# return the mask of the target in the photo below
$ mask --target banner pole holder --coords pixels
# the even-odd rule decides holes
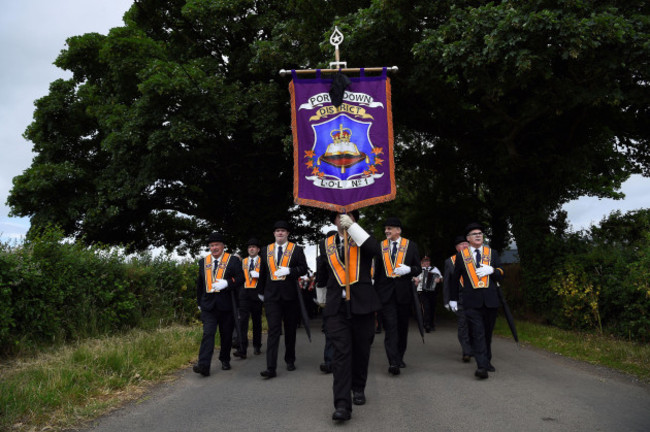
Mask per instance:
[[[340,55],[339,46],[345,38],[336,25],[335,28],[330,38],[330,43],[335,49],[335,61],[329,63],[329,69],[309,69],[295,70],[295,73],[299,75],[316,74],[318,70],[321,73],[335,73],[339,72],[346,73],[359,73],[361,68],[347,68],[347,62],[340,61]],[[389,73],[398,73],[398,66],[393,66],[391,67],[377,67],[363,68],[365,72],[381,72],[385,69]],[[292,73],[292,70],[280,69],[279,74],[283,77]]]

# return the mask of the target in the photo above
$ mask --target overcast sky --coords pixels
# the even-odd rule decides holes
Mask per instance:
[[[20,239],[29,228],[29,221],[24,218],[12,218],[8,217],[9,209],[5,203],[12,185],[12,178],[28,168],[32,160],[31,144],[22,138],[22,134],[32,120],[35,100],[47,94],[49,90],[49,83],[59,78],[69,78],[71,74],[57,68],[52,64],[65,45],[65,40],[69,37],[91,32],[106,34],[110,28],[121,26],[123,13],[132,5],[132,0],[30,0],[10,1],[3,1],[3,10],[0,16],[0,56],[2,67],[0,71],[0,160],[0,240]],[[634,176],[622,186],[627,198],[621,201],[581,198],[565,206],[574,229],[578,230],[598,222],[612,211],[619,209],[623,211],[650,207],[650,179]]]

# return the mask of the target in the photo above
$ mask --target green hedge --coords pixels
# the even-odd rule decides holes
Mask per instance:
[[[129,256],[101,247],[88,247],[78,243],[65,242],[61,232],[55,229],[49,229],[19,245],[0,244],[0,354],[6,355],[17,352],[24,347],[47,342],[60,342],[109,333],[129,328],[156,326],[173,322],[187,322],[193,318],[196,310],[194,284],[197,270],[195,263],[177,262],[166,256],[153,257],[149,255]]]

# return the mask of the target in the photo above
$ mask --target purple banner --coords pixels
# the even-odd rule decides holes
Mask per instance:
[[[395,189],[393,153],[393,131],[391,105],[390,81],[384,70],[381,76],[365,77],[362,68],[360,77],[350,77],[351,83],[345,91],[342,104],[337,108],[331,102],[329,92],[333,80],[320,78],[320,71],[315,79],[299,79],[294,71],[290,87],[292,110],[292,125],[294,149],[294,199],[297,204],[323,208],[344,212],[395,199]]]

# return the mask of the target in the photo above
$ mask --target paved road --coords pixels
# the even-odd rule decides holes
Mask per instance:
[[[650,431],[650,388],[618,373],[534,349],[517,347],[512,340],[496,338],[493,344],[493,363],[497,370],[488,380],[479,381],[472,376],[476,365],[462,363],[452,322],[439,326],[438,331],[427,334],[423,344],[416,327],[412,325],[406,358],[407,366],[398,377],[388,375],[382,333],[373,344],[366,395],[368,404],[354,408],[350,422],[339,424],[332,421],[332,376],[320,373],[318,366],[322,358],[323,334],[313,330],[313,342],[309,343],[302,328],[298,334],[296,371],[290,373],[279,367],[277,379],[265,380],[258,375],[265,367],[265,356],[250,356],[245,360],[233,359],[231,371],[222,371],[215,354],[212,376],[205,378],[195,374],[188,368],[180,372],[176,381],[158,386],[142,399],[98,420],[89,431],[103,432],[176,431],[328,431],[345,429],[357,431],[604,431]]]

